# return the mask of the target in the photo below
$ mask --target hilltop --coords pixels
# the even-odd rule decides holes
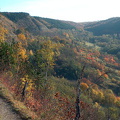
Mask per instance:
[[[23,28],[29,32],[34,35],[36,35],[46,32],[46,33],[55,32],[54,28],[57,29],[75,29],[77,28],[73,25],[69,24],[69,22],[62,21],[60,20],[56,20],[48,18],[37,17],[31,16],[27,13],[19,13],[15,12],[17,13],[2,12],[1,15],[2,15],[7,18],[7,19],[11,21],[15,24],[16,24],[18,28]],[[5,21],[3,22],[8,22],[6,21]]]
[[[33,35],[39,35],[48,34],[52,36],[53,34],[55,35],[59,34],[59,30],[70,30],[74,29],[83,30],[83,29],[91,32],[95,35],[100,35],[98,36],[105,34],[119,34],[120,30],[119,28],[120,22],[120,18],[118,17],[116,17],[110,18],[106,20],[96,21],[94,22],[78,23],[70,21],[57,20],[48,18],[44,18],[35,16],[30,16],[29,13],[17,12],[1,12],[1,18],[4,22],[2,23],[9,29],[14,30],[18,29],[23,28],[29,32]]]
[[[120,29],[120,17],[112,17],[114,18],[110,18],[106,20],[98,21],[84,24],[84,29],[90,31],[91,33],[92,31],[94,35],[98,35],[109,34],[115,35],[113,34],[118,34],[119,37]]]

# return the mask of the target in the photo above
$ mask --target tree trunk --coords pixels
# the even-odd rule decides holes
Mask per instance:
[[[46,83],[48,79],[48,76],[49,64],[48,64],[46,68],[45,78],[46,82],[45,80]]]
[[[81,113],[80,115],[81,112],[80,103],[81,90],[80,85],[80,84],[84,74],[85,65],[84,65],[81,72],[80,77],[77,82],[77,86],[76,99],[76,113],[75,120],[80,120]]]
[[[26,89],[28,82],[26,81],[24,86],[22,90],[22,94],[21,92],[22,96],[22,100],[24,101]]]
[[[77,96],[76,101],[76,115],[75,120],[79,120],[80,118],[80,98],[81,97]]]

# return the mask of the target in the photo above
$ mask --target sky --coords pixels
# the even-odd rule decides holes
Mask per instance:
[[[56,19],[69,21],[80,22],[86,22],[93,21],[104,20],[113,17],[120,17],[120,8],[119,6],[120,0],[0,0],[0,11],[3,12],[26,12],[30,14],[32,16],[38,16],[47,18],[51,18]]]

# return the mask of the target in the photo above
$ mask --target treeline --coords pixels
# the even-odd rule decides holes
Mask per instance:
[[[71,29],[69,30],[73,29],[77,29],[75,27],[69,24],[62,22],[64,21],[56,20],[48,18],[34,17],[34,18],[38,20],[44,24],[50,29],[52,28],[63,29]]]
[[[17,21],[18,23],[18,20],[22,19],[30,15],[28,14],[30,13],[18,12],[9,12],[11,13],[7,12],[1,12],[2,16],[3,15],[12,21],[16,23]]]

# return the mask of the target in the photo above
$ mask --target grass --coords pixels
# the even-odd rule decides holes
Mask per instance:
[[[58,92],[60,92],[63,97],[65,97],[69,98],[69,99],[74,101],[75,96],[76,92],[75,90],[76,82],[75,81],[73,82],[74,81],[69,81],[63,78],[60,78],[52,77],[49,79],[49,83],[51,86],[55,86],[53,88],[55,89],[51,91]]]

